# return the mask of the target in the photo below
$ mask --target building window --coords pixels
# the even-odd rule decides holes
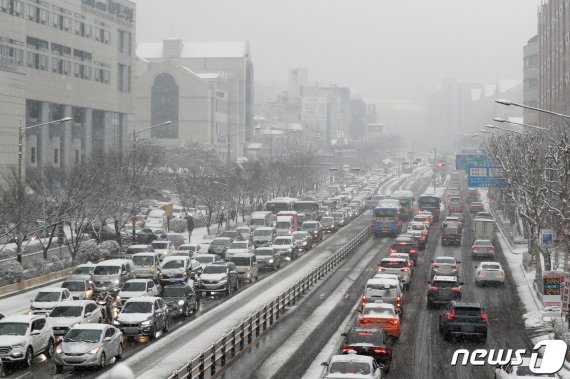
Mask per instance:
[[[75,163],[77,166],[80,162],[80,151],[79,149],[75,149]]]
[[[131,88],[131,70],[130,66],[125,65],[121,64],[118,64],[117,69],[117,87],[119,91],[126,92],[130,92]]]
[[[72,29],[72,21],[71,19],[67,17],[63,17],[63,30],[67,31],[71,31]]]
[[[69,47],[54,43],[51,43],[51,50],[52,54],[53,54],[66,57],[71,57],[71,55],[72,49]]]
[[[167,121],[172,121],[172,124],[164,127],[151,129],[151,137],[156,138],[178,138],[179,101],[179,88],[174,78],[170,74],[162,73],[155,78],[151,91],[151,125],[155,125]]]
[[[28,36],[27,35],[26,44],[28,48],[32,48],[36,50],[45,51],[49,51],[49,45],[48,41]]]
[[[82,50],[76,49],[73,50],[74,58],[78,60],[91,62],[92,58],[92,57],[91,53]]]
[[[0,56],[7,58],[12,59],[14,63],[20,66],[23,66],[24,52],[22,49],[15,48],[7,46],[0,45]]]
[[[54,151],[54,164],[58,164],[59,162],[59,149],[55,148]]]
[[[30,162],[33,164],[37,163],[36,162],[36,149],[35,147],[31,147],[30,152]]]
[[[87,38],[92,38],[93,34],[93,28],[92,26],[88,24],[84,24],[84,37]]]
[[[36,53],[28,52],[27,59],[27,65],[28,67],[47,71],[49,70],[49,60],[48,56],[42,55]]]

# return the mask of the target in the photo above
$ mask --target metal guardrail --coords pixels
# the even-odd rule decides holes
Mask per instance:
[[[335,267],[348,256],[354,253],[371,235],[371,228],[367,226],[359,234],[344,245],[336,252],[307,275],[295,283],[280,295],[259,308],[248,317],[218,339],[208,348],[188,361],[184,366],[172,372],[168,379],[189,379],[196,378],[203,379],[208,371],[211,376],[215,375],[218,368],[223,368],[229,360],[235,357],[237,353],[243,350],[255,340],[272,325],[278,321],[281,313],[285,311],[286,307],[294,305],[297,299],[319,280],[323,278]]]

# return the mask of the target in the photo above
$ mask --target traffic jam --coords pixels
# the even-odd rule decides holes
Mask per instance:
[[[141,233],[133,244],[124,248],[120,255],[113,255],[99,262],[77,265],[68,277],[56,287],[41,288],[31,300],[26,314],[8,315],[0,319],[0,356],[6,371],[32,367],[40,361],[53,360],[56,373],[71,372],[78,368],[102,369],[122,359],[125,351],[131,345],[149,344],[169,332],[173,326],[179,327],[195,318],[203,305],[210,301],[212,309],[247,285],[267,276],[312,251],[318,245],[364,212],[371,197],[376,194],[381,183],[388,179],[387,175],[363,177],[355,177],[349,182],[331,184],[328,188],[312,196],[306,195],[301,198],[275,198],[265,203],[265,211],[253,212],[248,218],[247,224],[224,230],[212,240],[191,244],[177,238],[157,238],[148,242]],[[362,325],[367,326],[373,319],[374,311],[372,305],[367,311],[370,317],[362,319]],[[391,333],[396,337],[399,327],[396,317],[389,324]],[[147,228],[153,221],[158,210],[148,209]]]
[[[467,188],[460,174],[455,172],[448,176],[445,190],[440,193],[424,193],[416,199],[411,191],[396,190],[389,196],[376,197],[377,204],[372,210],[370,227],[375,238],[391,238],[390,246],[385,257],[380,259],[372,270],[375,274],[367,280],[354,316],[349,322],[350,328],[342,332],[342,342],[336,354],[323,364],[325,378],[380,378],[388,374],[394,361],[407,358],[395,356],[395,348],[402,332],[406,327],[403,318],[407,304],[412,301],[408,297],[411,281],[425,281],[425,291],[420,295],[425,297],[426,311],[439,313],[433,329],[439,332],[431,338],[439,338],[459,348],[472,341],[486,346],[489,319],[482,305],[475,300],[463,301],[462,292],[466,285],[466,271],[473,270],[474,285],[503,287],[505,283],[505,271],[495,256],[495,242],[496,226],[492,216],[484,207],[477,189]],[[466,267],[454,254],[454,248],[471,245],[470,253],[474,266]],[[444,247],[444,255],[434,256],[433,260],[417,259],[427,253],[426,249],[436,249],[439,245]],[[468,241],[462,239],[466,218],[470,218],[475,239]],[[427,277],[417,277],[413,274],[421,264],[429,265]]]

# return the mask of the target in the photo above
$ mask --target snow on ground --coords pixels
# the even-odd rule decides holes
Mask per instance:
[[[23,293],[13,296],[5,298],[0,300],[0,313],[6,315],[27,314],[31,303],[30,303],[41,290],[47,288],[56,288],[61,286],[61,282],[57,282],[52,284]]]

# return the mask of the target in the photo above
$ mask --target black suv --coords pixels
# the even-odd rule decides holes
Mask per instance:
[[[219,262],[206,265],[197,283],[198,290],[204,295],[210,293],[225,293],[230,296],[235,289],[236,292],[239,288],[239,279],[235,264],[231,262]]]
[[[300,230],[309,232],[315,242],[319,242],[323,240],[323,228],[319,221],[305,221],[301,226]]]
[[[400,235],[395,239],[389,253],[405,253],[409,254],[414,264],[417,263],[417,247],[415,243],[414,237],[406,235]]]
[[[195,314],[199,309],[200,305],[199,298],[193,289],[187,285],[170,285],[163,287],[158,296],[163,299],[167,306],[171,316],[178,316],[183,315],[188,318],[191,314]]]
[[[241,233],[236,230],[226,230],[218,237],[228,237],[232,239],[234,241],[244,241],[245,239]]]
[[[483,342],[487,340],[488,319],[479,303],[475,302],[472,303],[452,301],[440,316],[439,323],[439,330],[445,339],[458,336],[469,336],[478,337]]]
[[[389,372],[392,359],[393,341],[386,333],[383,329],[376,328],[352,327],[348,332],[340,334],[345,337],[339,352],[342,354],[347,354],[351,351],[355,351],[359,355],[371,356],[378,364],[382,365],[385,373]]]
[[[428,281],[427,300],[427,308],[430,308],[437,304],[447,304],[454,300],[461,300],[461,286],[464,283],[459,281],[456,276],[434,276],[431,282]]]

